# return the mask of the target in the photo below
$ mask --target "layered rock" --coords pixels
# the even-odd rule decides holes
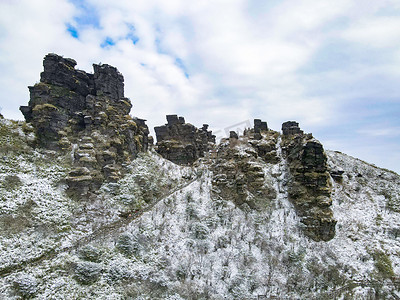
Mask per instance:
[[[156,151],[165,158],[177,164],[184,165],[191,164],[199,158],[201,157],[212,148],[215,143],[215,137],[210,130],[208,132],[208,125],[204,124],[202,128],[198,129],[193,125],[185,122],[184,118],[176,115],[167,115],[167,124],[154,128],[157,138]]]
[[[254,126],[252,129],[246,130],[244,134],[248,139],[249,144],[255,149],[259,157],[261,157],[265,162],[274,164],[279,162],[279,158],[277,154],[277,145],[279,134],[278,132],[268,129],[267,122],[262,121],[259,119],[254,119]]]
[[[216,151],[217,157],[212,161],[211,168],[213,175],[212,183],[213,187],[213,193],[214,197],[219,197],[228,201],[232,201],[241,208],[244,204],[253,209],[262,209],[268,206],[271,200],[276,197],[276,192],[265,172],[263,161],[259,157],[256,150],[249,145],[246,141],[234,138],[231,138],[222,140]]]
[[[75,168],[67,179],[71,193],[80,194],[96,189],[104,180],[115,181],[120,178],[122,170],[122,164],[136,157],[138,152],[148,150],[149,132],[144,120],[132,118],[129,114],[132,107],[130,100],[124,97],[124,81],[123,77],[116,68],[109,65],[94,65],[94,75],[75,69],[76,63],[74,59],[64,58],[55,54],[48,54],[44,59],[40,82],[29,88],[30,94],[30,100],[28,106],[19,107],[25,117],[26,121],[32,124],[36,132],[38,146],[55,150],[72,151]]]
[[[213,180],[212,180],[214,196],[220,197],[226,200],[233,201],[236,205],[241,206],[245,205],[253,209],[262,209],[268,206],[276,196],[276,191],[272,184],[271,176],[265,168],[265,163],[276,164],[279,160],[277,153],[277,144],[279,133],[268,129],[267,123],[255,118],[254,123],[254,128],[245,130],[244,135],[239,137],[236,132],[231,131],[229,139],[222,139],[216,150],[216,156],[211,165],[213,173]]]
[[[282,141],[282,149],[287,161],[290,173],[290,177],[288,185],[288,194],[290,199],[296,207],[297,213],[300,217],[302,222],[305,226],[305,232],[308,236],[317,241],[328,241],[334,237],[336,221],[333,217],[333,213],[330,207],[332,203],[331,196],[331,188],[327,164],[327,157],[324,151],[322,144],[318,141],[310,134],[305,134],[301,131],[296,122],[287,122],[282,125],[283,134]]]
[[[254,119],[254,130],[255,138],[257,139],[261,139],[261,132],[269,131],[268,130],[267,122],[263,121],[260,119]]]
[[[305,133],[299,128],[299,126],[298,122],[292,121],[288,121],[282,124],[282,131],[284,136],[286,136],[296,134],[301,134]]]

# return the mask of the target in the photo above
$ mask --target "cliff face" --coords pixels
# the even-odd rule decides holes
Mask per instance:
[[[55,150],[71,151],[74,158],[74,167],[67,178],[71,194],[82,195],[99,187],[103,180],[116,181],[121,178],[123,172],[122,164],[127,162],[136,157],[139,152],[147,150],[148,146],[149,132],[144,120],[133,118],[129,115],[132,105],[129,99],[124,97],[124,81],[123,77],[116,68],[108,65],[94,65],[94,75],[75,69],[76,62],[72,59],[66,58],[53,54],[48,54],[43,61],[44,70],[41,74],[40,83],[30,87],[30,100],[28,105],[20,108],[27,122],[31,123],[36,133],[38,146]]]
[[[288,193],[289,197],[294,204],[305,228],[306,234],[315,240],[322,240],[327,241],[333,238],[335,234],[336,221],[333,216],[331,208],[332,202],[331,196],[332,188],[328,171],[327,158],[321,143],[313,138],[311,134],[304,135],[302,130],[298,126],[298,122],[285,122],[282,126],[283,135],[282,142],[283,151],[289,167],[290,178],[288,186]]]

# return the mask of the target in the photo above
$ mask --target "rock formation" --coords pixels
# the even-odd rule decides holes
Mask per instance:
[[[267,122],[263,121],[260,119],[254,119],[254,133],[261,133],[263,131],[268,131],[268,129]]]
[[[238,134],[234,131],[230,131],[230,138],[237,139],[238,139]]]
[[[47,54],[44,59],[40,82],[29,88],[30,94],[30,100],[28,106],[19,107],[25,117],[26,121],[32,124],[36,132],[38,146],[55,150],[72,151],[76,168],[71,171],[67,180],[71,193],[80,195],[97,188],[105,179],[109,181],[117,181],[121,175],[123,163],[135,158],[138,152],[148,150],[149,131],[143,119],[133,118],[129,115],[132,105],[129,99],[124,97],[124,81],[123,77],[116,68],[109,65],[94,65],[94,75],[75,69],[76,63],[74,59],[64,58],[55,54]]]
[[[176,115],[167,115],[167,124],[154,128],[157,138],[156,151],[165,158],[177,164],[184,165],[191,164],[210,150],[215,143],[215,137],[210,130],[208,132],[208,125],[204,123],[202,128],[198,129],[193,125],[185,122],[184,118]]]
[[[259,119],[254,119],[254,129],[246,130],[245,135],[249,140],[249,143],[254,147],[257,152],[258,156],[262,158],[265,162],[270,163],[276,163],[280,160],[277,155],[277,144],[279,133],[275,131],[269,130],[266,122],[262,121]]]
[[[216,157],[212,163],[211,168],[213,172],[213,178],[212,182],[214,195],[223,199],[233,201],[236,205],[241,206],[245,204],[252,209],[262,209],[268,206],[272,200],[276,197],[276,192],[274,188],[271,184],[270,174],[267,174],[263,162],[274,164],[279,162],[276,149],[279,133],[268,129],[267,123],[255,118],[254,123],[254,128],[244,130],[244,137],[238,137],[237,132],[231,131],[229,139],[222,139],[216,150]]]
[[[274,188],[267,178],[268,177],[264,170],[264,166],[256,150],[248,145],[242,145],[243,141],[233,138],[223,139],[217,148],[217,157],[212,161],[211,168],[213,175],[212,183],[213,187],[213,195],[218,198],[233,202],[240,207],[245,204],[252,209],[262,209],[268,206],[271,200],[277,196]]]
[[[299,134],[303,134],[303,131],[299,128],[299,124],[297,122],[293,121],[288,121],[282,124],[282,129],[283,135],[288,136],[288,135]]]
[[[335,228],[336,222],[333,217],[333,213],[330,207],[332,203],[331,196],[331,187],[327,164],[327,157],[324,151],[322,144],[318,141],[310,134],[305,134],[300,129],[297,122],[283,122],[282,129],[283,133],[282,142],[282,148],[288,164],[290,175],[288,186],[288,191],[289,197],[295,206],[302,223],[305,225],[305,232],[308,236],[317,241],[327,241],[333,238],[335,234]]]
[[[296,122],[285,122],[282,126],[283,134],[268,129],[266,122],[256,119],[254,123],[254,128],[245,130],[244,136],[237,139],[232,136],[228,139],[223,139],[217,149],[217,154],[211,165],[213,173],[213,187],[214,195],[227,200],[231,200],[240,206],[246,203],[249,207],[259,209],[267,206],[276,196],[275,189],[269,183],[269,172],[265,169],[280,162],[282,157],[278,155],[279,139],[283,157],[289,171],[285,181],[289,198],[294,205],[297,213],[304,225],[304,232],[312,239],[318,241],[328,241],[334,237],[336,221],[334,220],[331,208],[331,190],[327,162],[327,157],[320,142],[313,138],[311,134],[304,134]],[[332,173],[338,181],[341,175],[340,171]]]

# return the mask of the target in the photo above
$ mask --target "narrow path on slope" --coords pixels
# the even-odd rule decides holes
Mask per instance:
[[[40,255],[15,264],[10,265],[0,268],[0,276],[4,277],[16,272],[20,271],[30,266],[34,266],[54,258],[58,255],[65,252],[71,252],[76,250],[82,246],[87,244],[99,238],[113,235],[118,233],[129,225],[134,220],[142,216],[145,212],[149,211],[159,202],[184,189],[201,177],[197,175],[193,179],[182,185],[177,187],[168,193],[164,195],[141,210],[131,214],[127,218],[122,218],[112,223],[106,224],[90,234],[79,239],[73,242],[72,245],[56,249],[51,249],[46,251]]]

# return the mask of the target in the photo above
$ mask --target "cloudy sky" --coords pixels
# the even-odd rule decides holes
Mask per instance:
[[[39,81],[43,58],[49,51],[77,60],[77,68],[92,72],[92,63],[106,63],[116,66],[125,77],[125,95],[133,101],[132,114],[148,120],[149,127],[165,124],[165,115],[174,113],[185,117],[186,121],[198,126],[207,123],[222,137],[226,129],[238,128],[258,117],[266,121],[271,129],[279,130],[282,122],[295,119],[306,132],[312,132],[328,149],[341,151],[400,173],[400,0],[220,0],[206,1],[164,0],[81,0],[0,0],[0,104],[4,117],[22,120],[18,107],[27,103],[29,99],[28,86]]]

